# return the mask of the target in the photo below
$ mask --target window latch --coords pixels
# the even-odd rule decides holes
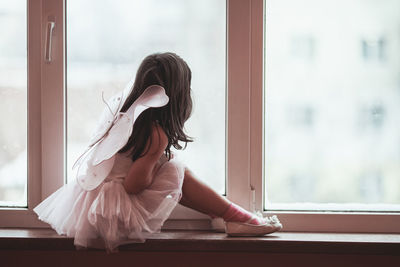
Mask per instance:
[[[55,18],[53,17],[49,17],[47,22],[46,29],[46,34],[45,53],[45,61],[46,63],[50,63],[52,60],[52,37],[54,32],[55,24]]]

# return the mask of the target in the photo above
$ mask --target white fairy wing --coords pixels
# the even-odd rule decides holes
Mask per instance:
[[[95,156],[93,159],[93,164],[96,165],[100,163],[104,160],[107,160],[120,150],[128,141],[133,129],[134,124],[139,115],[148,108],[153,107],[160,107],[166,105],[168,102],[168,97],[166,96],[164,88],[160,86],[149,86],[142,94],[131,106],[125,113],[119,113],[113,126],[108,133],[98,144],[94,151]]]
[[[107,134],[98,144],[93,151],[95,156],[93,159],[93,164],[96,165],[100,163],[105,160],[109,159],[111,157],[122,148],[127,142],[132,132],[133,124],[130,118],[124,113],[119,116],[110,130]]]
[[[94,132],[93,133],[89,142],[89,146],[93,145],[101,139],[104,135],[112,126],[113,121],[115,116],[119,111],[119,107],[121,102],[122,96],[122,92],[114,96],[108,101],[107,100],[107,105],[104,109],[101,115],[97,125]]]
[[[122,106],[129,94],[133,84],[133,80],[131,80],[126,86],[123,91],[113,96],[110,100],[105,103],[106,105],[101,115],[97,125],[93,133],[89,142],[89,146],[92,146],[100,140],[104,135],[112,126],[113,121],[115,116],[121,110]]]
[[[102,164],[92,165],[91,160],[85,161],[85,165],[80,165],[77,171],[77,180],[81,187],[87,191],[95,189],[107,177],[111,170],[114,164],[115,159],[115,155],[109,159],[102,162]]]
[[[112,97],[107,101],[103,100],[106,106],[100,116],[97,122],[95,129],[92,134],[87,149],[81,154],[73,165],[73,170],[77,166],[82,165],[84,160],[88,158],[90,150],[93,150],[95,144],[99,142],[111,128],[115,119],[116,115],[121,109],[123,104],[127,98],[133,86],[134,80],[132,79],[125,87],[123,91],[118,93]]]
[[[78,183],[86,190],[94,190],[107,176],[112,168],[115,154],[126,144],[132,132],[135,121],[142,112],[148,108],[153,107],[160,107],[166,105],[168,102],[168,98],[163,87],[156,85],[147,87],[142,94],[131,106],[125,113],[119,112],[116,117],[113,118],[111,127],[104,127],[106,130],[96,136],[97,141],[89,146],[93,148],[88,150],[87,149],[82,158],[78,163],[79,167],[77,177]]]

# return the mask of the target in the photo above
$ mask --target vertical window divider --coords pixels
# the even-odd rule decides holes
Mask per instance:
[[[227,51],[227,83],[228,87],[227,98],[227,181],[227,197],[232,201],[242,206],[247,209],[250,209],[251,188],[250,181],[251,170],[250,169],[251,154],[250,147],[250,97],[251,79],[250,75],[251,69],[251,42],[250,38],[251,28],[251,4],[252,0],[228,0],[227,5],[227,22],[228,20],[227,35],[228,44]]]
[[[42,177],[41,198],[44,199],[59,188],[64,184],[64,124],[64,110],[65,58],[65,21],[64,16],[65,12],[65,0],[43,0],[42,23],[42,37],[41,80],[41,127],[42,145],[41,149],[42,155]],[[49,45],[52,47],[46,47],[51,51],[50,62],[44,54],[44,48]],[[55,23],[54,28],[52,32],[47,30],[49,19]],[[52,33],[52,37],[47,35]],[[49,37],[51,41],[48,44]]]
[[[42,25],[42,0],[36,0],[32,1],[28,1],[27,11],[28,17],[28,39],[27,47],[28,51],[28,86],[27,84],[28,92],[28,115],[28,126],[27,124],[28,132],[28,159],[28,168],[27,172],[28,182],[28,188],[27,192],[28,196],[28,210],[34,215],[32,210],[41,200],[42,183],[41,174],[41,163],[42,159],[41,148],[42,141],[41,136],[41,67],[42,53],[42,44],[41,39],[42,33],[41,29]]]
[[[358,211],[344,210],[340,211],[320,210],[306,210],[302,211],[296,210],[268,210],[269,207],[265,207],[266,211],[263,213],[270,213],[277,214],[284,227],[282,231],[305,232],[322,232],[345,233],[400,233],[400,214],[398,211],[394,212],[376,211]],[[262,196],[256,192],[256,207],[263,207],[264,200]],[[252,117],[255,122],[252,130],[261,133],[263,132],[259,130],[258,125],[262,125],[264,121],[259,124],[258,117]],[[263,7],[266,18],[265,21],[265,27],[269,26],[266,7]],[[256,140],[252,146],[255,150],[258,156],[259,152],[256,148],[258,143]],[[253,96],[255,101],[259,92],[255,89]],[[261,183],[255,177],[256,189]],[[256,57],[252,57],[252,66],[257,63],[253,61],[259,59]],[[252,78],[253,82],[257,82],[259,77]],[[258,39],[255,46],[261,43]],[[268,60],[268,55],[262,56]],[[269,88],[264,88],[264,94]],[[264,149],[264,139],[261,149]],[[290,79],[290,72],[287,77]],[[266,161],[263,160],[260,166]],[[268,80],[267,76],[263,79]],[[253,110],[257,108],[252,106]],[[259,189],[263,190],[264,186]],[[263,95],[261,99],[265,99]],[[259,10],[254,11],[259,13]],[[259,136],[253,135],[257,138]],[[257,51],[257,49],[251,51]]]
[[[250,78],[251,85],[250,86],[250,183],[253,191],[251,195],[251,210],[256,211],[263,211],[263,194],[264,190],[263,177],[263,57],[264,46],[263,42],[264,38],[263,34],[264,30],[263,24],[264,18],[264,0],[251,0],[251,20],[250,24],[251,28],[250,41],[251,41]]]

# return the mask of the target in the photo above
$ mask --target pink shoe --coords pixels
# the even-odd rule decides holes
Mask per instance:
[[[228,236],[261,236],[272,233],[278,231],[282,229],[282,225],[278,219],[276,215],[270,217],[266,217],[262,218],[262,223],[258,225],[248,223],[234,222],[225,222],[225,231]],[[248,221],[250,221],[254,218],[252,218]]]

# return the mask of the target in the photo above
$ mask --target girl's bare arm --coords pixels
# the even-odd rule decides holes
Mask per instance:
[[[149,140],[145,151],[148,149],[147,153],[143,156],[134,161],[129,171],[127,176],[124,181],[123,185],[127,193],[132,194],[136,194],[141,192],[151,184],[158,161],[163,154],[165,149],[168,144],[168,139],[165,133],[160,126],[156,125],[152,128],[151,138],[152,142],[150,144]]]

